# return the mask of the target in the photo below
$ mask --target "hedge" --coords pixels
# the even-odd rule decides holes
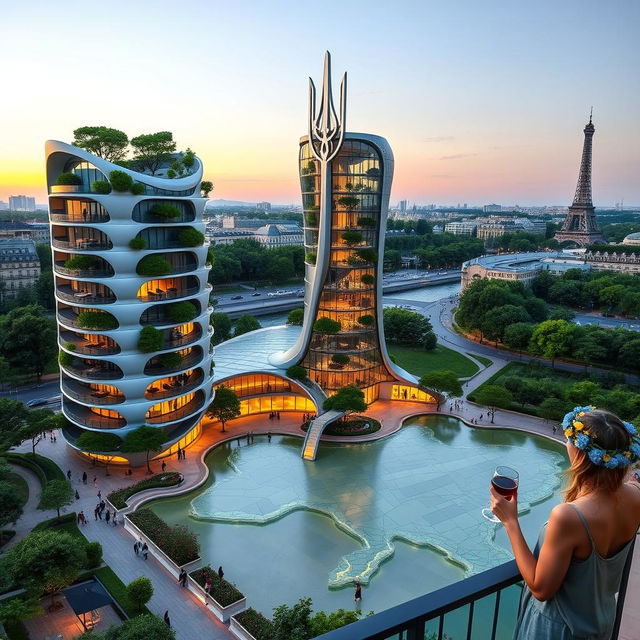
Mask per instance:
[[[114,170],[110,172],[109,177],[113,190],[117,192],[125,192],[130,190],[133,184],[133,180],[129,174],[119,170]]]
[[[111,185],[106,181],[99,180],[92,183],[92,191],[96,193],[105,195],[111,193]]]
[[[140,336],[137,345],[138,350],[143,353],[149,353],[162,350],[164,343],[164,337],[163,332],[154,327],[149,325],[142,328],[140,332]]]
[[[177,218],[182,216],[182,212],[179,208],[174,205],[167,203],[157,203],[150,209],[150,213],[154,215],[159,217],[168,219]]]
[[[93,256],[85,255],[78,255],[68,259],[64,263],[64,267],[68,269],[80,270],[84,270],[94,268],[97,264],[97,258]]]
[[[136,182],[137,183],[132,184],[130,191],[133,195],[141,195],[146,192],[146,188],[144,184]]]
[[[235,619],[253,636],[259,639],[266,638],[270,638],[274,632],[274,626],[271,620],[268,619],[261,613],[252,608],[249,608],[235,615]]]
[[[79,327],[88,329],[101,330],[115,329],[119,325],[116,319],[111,313],[100,311],[81,311],[78,315],[76,320]]]
[[[165,305],[167,316],[170,322],[179,323],[184,323],[193,320],[197,315],[197,309],[191,302],[185,301]]]
[[[205,238],[204,234],[196,229],[191,227],[189,227],[182,230],[179,234],[179,242],[183,245],[189,247],[193,247],[200,246],[204,244]]]
[[[61,479],[66,480],[66,476],[57,464],[48,458],[37,454],[36,455],[11,452],[1,454],[8,460],[17,465],[22,466],[34,472],[38,477],[43,487],[49,480],[57,480]]]
[[[81,177],[73,173],[67,172],[58,175],[56,181],[56,185],[62,185],[66,186],[73,185],[81,185],[82,181]]]
[[[144,238],[140,237],[133,237],[129,242],[129,247],[134,250],[144,250],[147,246]]]
[[[148,276],[162,276],[171,274],[173,270],[171,263],[167,260],[159,255],[151,254],[141,259],[137,266],[136,270],[139,275]]]
[[[175,563],[180,566],[195,560],[199,557],[199,545],[196,535],[183,525],[170,526],[152,511],[148,509],[141,509],[128,515],[131,522],[135,525]]]
[[[127,506],[127,499],[139,492],[148,489],[170,487],[179,484],[182,480],[182,475],[177,472],[166,473],[158,474],[127,487],[115,490],[108,494],[107,498],[116,509],[121,509]]]
[[[244,598],[244,594],[237,589],[234,585],[223,579],[219,578],[218,574],[211,566],[207,565],[190,573],[190,576],[204,589],[207,576],[210,576],[212,580],[212,585],[210,593],[213,598],[221,605],[225,607],[234,603]]]

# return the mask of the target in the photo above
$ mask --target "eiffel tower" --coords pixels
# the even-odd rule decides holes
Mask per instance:
[[[554,236],[560,242],[572,242],[579,246],[586,246],[590,244],[606,243],[598,225],[592,200],[591,178],[592,156],[592,140],[595,130],[592,120],[592,114],[588,123],[584,129],[584,143],[578,182],[573,202],[561,229]]]

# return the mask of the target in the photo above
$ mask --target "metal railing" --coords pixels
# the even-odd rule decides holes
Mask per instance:
[[[157,401],[173,397],[184,394],[196,388],[202,384],[204,377],[202,374],[198,374],[194,380],[188,381],[183,385],[172,386],[167,383],[163,383],[163,390],[154,392],[150,392],[148,388],[145,394],[145,398],[152,401]]]
[[[152,414],[148,413],[146,417],[146,421],[151,424],[161,424],[175,421],[190,415],[200,410],[204,404],[204,396],[193,399],[178,409],[164,413],[160,411]]]
[[[86,403],[98,405],[104,405],[119,404],[124,402],[125,398],[124,394],[117,395],[108,393],[107,395],[101,395],[100,392],[88,390],[86,392],[82,392],[72,389],[68,383],[63,381],[61,387],[64,394],[69,397],[75,400]]]
[[[517,618],[517,601],[514,597],[513,589],[520,591],[519,583],[523,581],[514,560],[420,597],[414,599],[354,623],[319,636],[318,640],[441,640],[452,635],[447,623],[455,617],[457,623],[453,637],[462,639],[479,638],[486,640],[499,640],[512,638]],[[611,640],[618,640],[620,626],[633,554],[632,544],[624,569],[617,600],[616,618]],[[452,618],[446,619],[447,614]]]
[[[93,278],[110,277],[114,275],[113,269],[95,268],[97,269],[72,269],[54,264],[54,271],[59,274],[76,278]]]
[[[181,356],[181,362],[176,366],[166,366],[157,361],[146,365],[144,369],[144,375],[160,375],[173,373],[190,368],[201,361],[203,357],[203,354],[200,349],[196,349],[194,353],[191,353],[185,356]]]
[[[76,251],[95,250],[109,250],[113,247],[112,242],[95,239],[78,240],[73,242],[53,238],[52,245],[54,248],[69,249]]]
[[[88,213],[86,216],[74,214],[72,216],[65,213],[51,212],[50,217],[51,222],[74,223],[72,224],[85,223],[101,223],[110,221],[110,217],[107,213],[101,214],[92,214]]]
[[[79,291],[71,293],[71,290],[65,291],[58,287],[56,290],[57,297],[63,300],[77,304],[110,304],[116,302],[116,297],[113,295],[97,295],[89,294]]]
[[[195,287],[181,288],[174,288],[154,293],[149,293],[148,295],[138,296],[138,300],[145,302],[161,302],[170,301],[194,295],[200,292],[200,286],[193,286]]]

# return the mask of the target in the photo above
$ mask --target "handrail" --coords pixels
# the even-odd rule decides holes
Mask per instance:
[[[93,278],[112,277],[114,273],[113,269],[71,269],[58,265],[54,263],[54,271],[59,274],[69,276],[75,278]]]

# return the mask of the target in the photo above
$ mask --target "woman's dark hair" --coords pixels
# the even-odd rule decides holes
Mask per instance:
[[[617,490],[622,483],[627,472],[627,468],[620,468],[610,469],[593,463],[584,451],[580,451],[567,471],[568,481],[568,486],[565,492],[565,502],[570,502],[576,499],[585,488],[590,492],[598,490],[613,492]],[[606,450],[627,450],[630,444],[630,435],[619,418],[611,412],[599,409],[595,409],[578,418],[589,432],[592,442]]]

